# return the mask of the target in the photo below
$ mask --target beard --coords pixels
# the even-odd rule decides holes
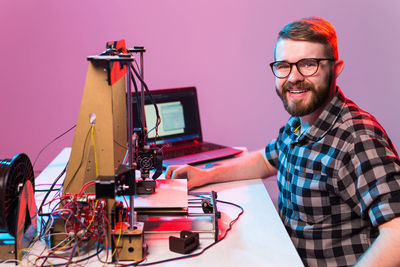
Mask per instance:
[[[289,114],[293,116],[300,117],[311,114],[319,108],[323,106],[328,100],[330,96],[330,89],[332,85],[333,80],[332,75],[329,75],[326,83],[321,86],[317,91],[314,85],[310,83],[301,81],[302,82],[294,83],[289,82],[285,83],[282,89],[276,88],[276,92],[281,99],[283,103],[285,109]],[[291,88],[296,88],[307,89],[311,94],[311,98],[308,103],[304,103],[301,101],[295,101],[289,102],[288,97],[288,93]]]

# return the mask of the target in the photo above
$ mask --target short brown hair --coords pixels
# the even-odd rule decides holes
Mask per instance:
[[[289,39],[297,41],[307,41],[320,43],[326,45],[326,52],[328,56],[333,58],[338,59],[338,55],[337,38],[335,29],[330,22],[322,18],[318,17],[309,17],[294,21],[288,24],[279,32],[278,36],[278,40],[282,38],[285,39]]]

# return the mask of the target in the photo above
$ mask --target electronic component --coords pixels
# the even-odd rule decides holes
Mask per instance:
[[[101,199],[106,198],[110,199],[114,199],[116,195],[116,192],[115,181],[113,177],[105,176],[98,176],[96,180],[95,190],[96,194],[96,198]]]
[[[104,238],[106,230],[106,202],[104,199],[100,200],[96,198],[95,194],[84,194],[80,195],[75,195],[65,199],[62,208],[53,213],[55,220],[53,232],[58,234],[52,236],[51,242],[53,247],[64,242],[68,243],[72,239],[76,242],[80,243],[85,242],[79,246],[86,246],[89,242],[100,241]]]
[[[162,158],[163,160],[162,152],[156,147],[151,147],[147,145],[145,140],[147,135],[147,131],[140,128],[134,128],[134,150],[135,148],[134,155],[134,160],[136,164],[136,169],[141,171],[141,178],[144,180],[150,177],[150,170],[156,170],[151,178],[154,180],[160,176],[162,172]]]

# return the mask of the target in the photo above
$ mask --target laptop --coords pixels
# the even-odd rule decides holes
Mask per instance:
[[[156,120],[156,112],[149,95],[145,93],[145,110],[146,124],[148,131],[148,144],[153,145],[155,144],[162,149],[163,155],[163,168],[172,165],[187,164],[194,165],[234,156],[242,152],[242,150],[226,146],[203,141],[197,94],[195,87],[186,87],[180,88],[157,90],[151,90],[151,97],[153,101],[157,105],[161,119],[161,123],[158,128],[158,137],[156,138],[155,126]],[[140,92],[139,95],[133,94],[132,104],[133,116],[133,128],[140,128],[140,116],[138,110],[138,100],[140,103]]]

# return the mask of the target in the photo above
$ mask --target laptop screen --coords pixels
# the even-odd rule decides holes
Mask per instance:
[[[161,119],[161,122],[159,126],[158,133],[160,136],[164,137],[172,135],[180,134],[184,133],[185,128],[185,124],[183,107],[181,101],[172,101],[174,102],[159,103],[157,105]],[[146,120],[146,124],[149,128],[153,125],[157,118],[155,109],[152,104],[146,104],[145,107]],[[149,138],[154,138],[156,134],[155,130],[148,129],[151,130],[148,134]]]
[[[151,95],[154,102],[157,105],[161,119],[161,123],[158,128],[158,135],[157,144],[165,142],[164,140],[171,142],[178,142],[192,140],[197,140],[202,141],[202,138],[196,88],[194,87],[189,87],[185,88],[181,88],[160,90],[151,90]],[[147,93],[145,95],[145,108],[146,124],[148,131],[149,142],[150,144],[154,143],[156,133],[154,128],[156,123],[156,111]],[[132,100],[133,109],[133,128],[140,128],[140,123],[138,107],[138,101],[135,93]],[[140,92],[139,94],[139,102],[140,100]]]

